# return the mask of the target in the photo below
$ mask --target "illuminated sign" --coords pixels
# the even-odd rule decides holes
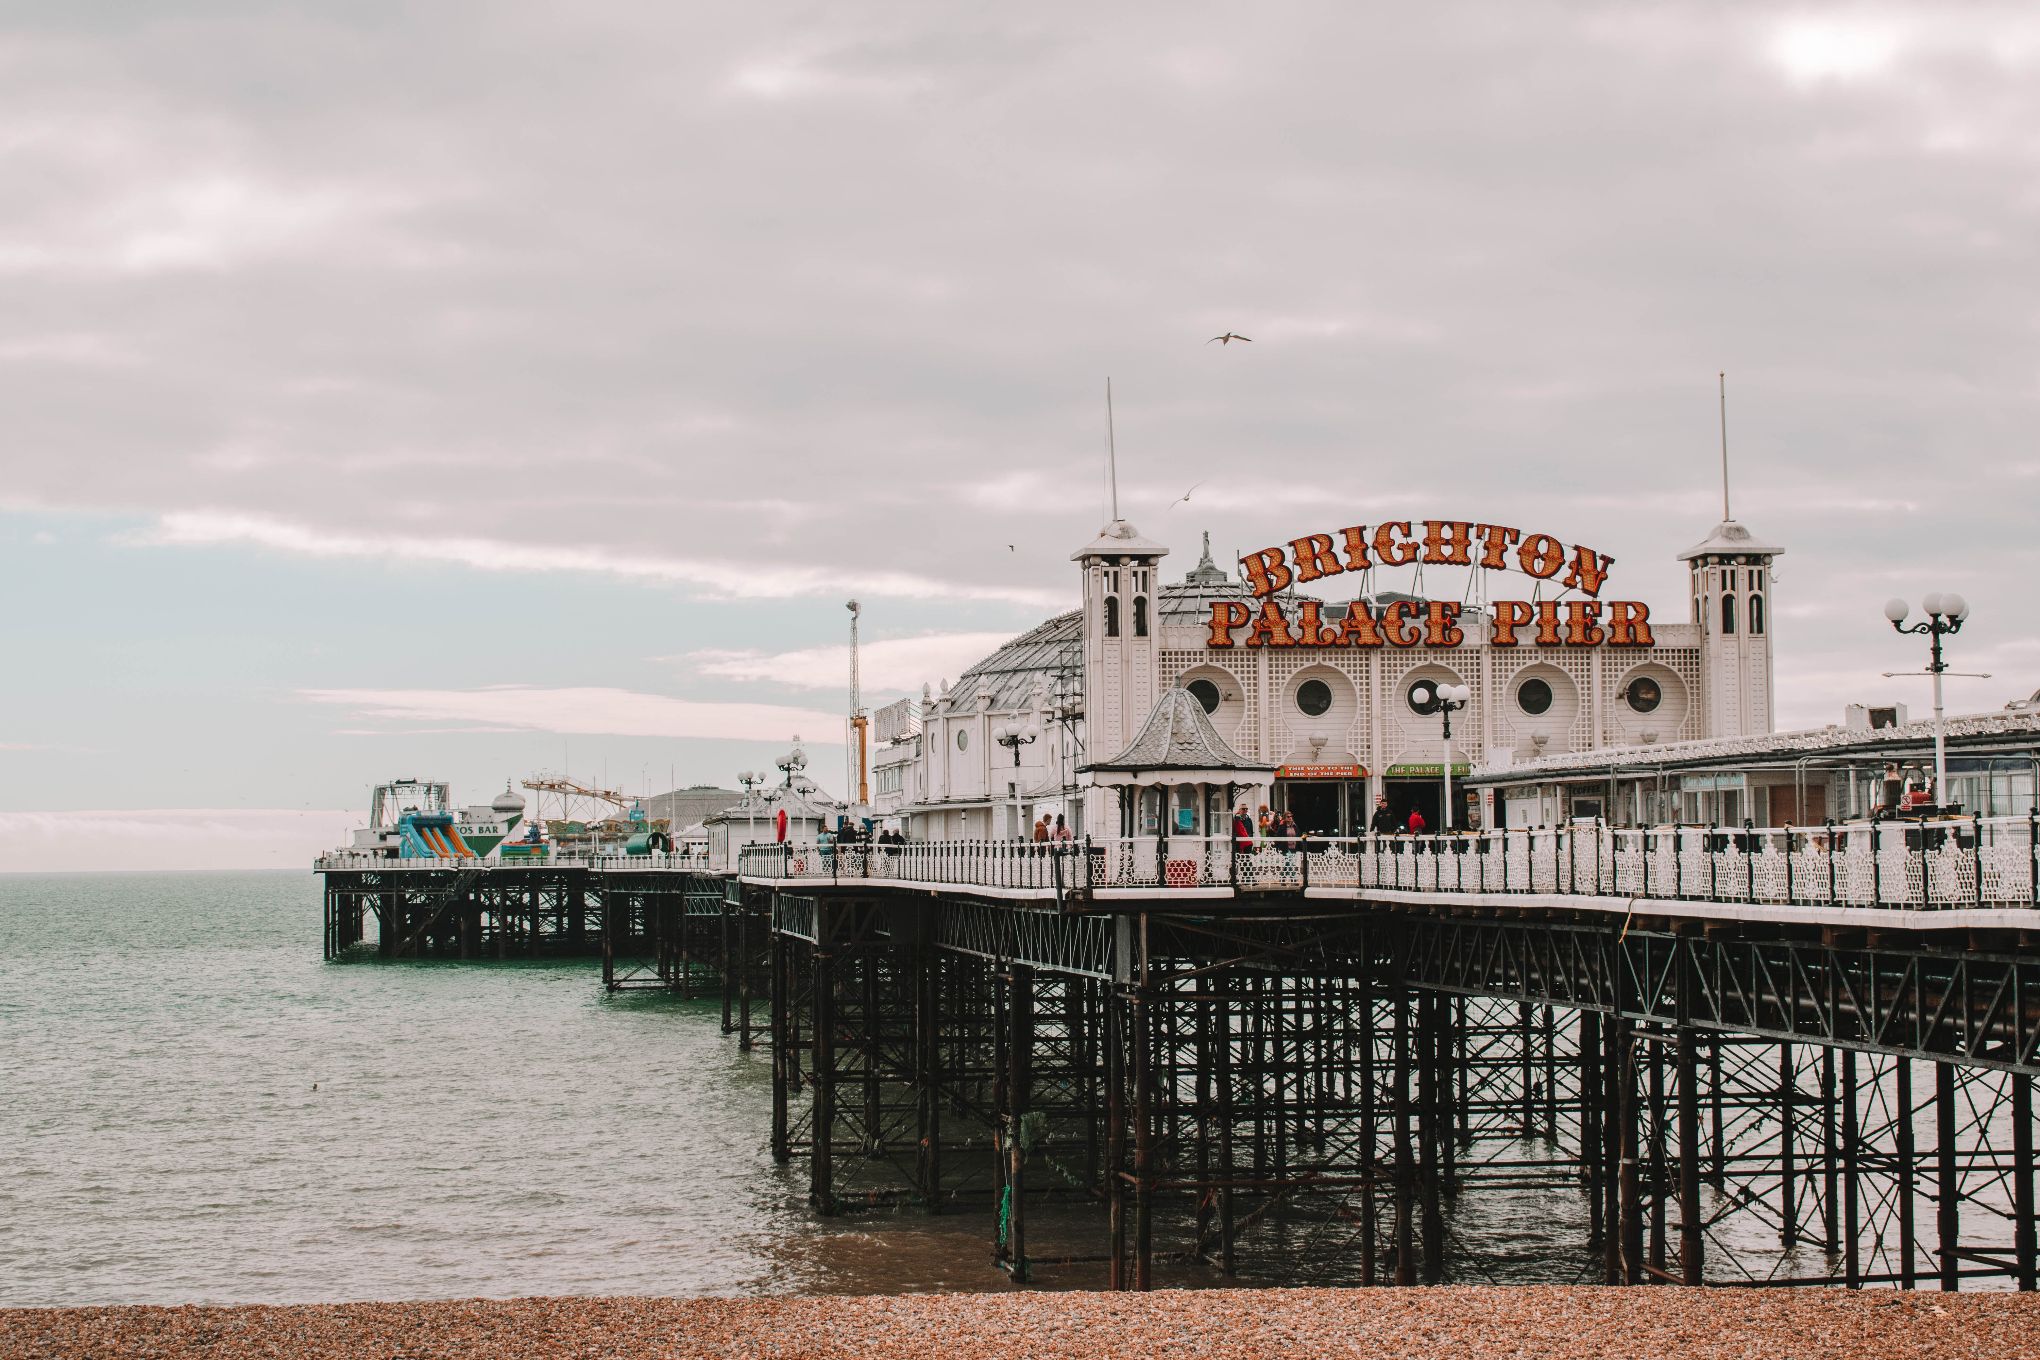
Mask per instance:
[[[1243,556],[1240,564],[1259,607],[1235,599],[1212,603],[1208,646],[1231,649],[1242,632],[1245,647],[1459,647],[1464,641],[1460,604],[1449,601],[1395,601],[1378,610],[1360,600],[1328,618],[1320,600],[1294,601],[1294,616],[1275,595],[1291,586],[1377,566],[1433,565],[1519,571],[1588,597],[1569,601],[1498,600],[1490,605],[1489,641],[1494,645],[1653,647],[1648,607],[1640,602],[1599,599],[1613,558],[1583,545],[1568,546],[1552,535],[1475,522],[1426,520],[1350,526],[1332,533],[1312,534]]]
[[[1356,764],[1291,764],[1278,767],[1274,774],[1277,779],[1344,779],[1355,780],[1365,778],[1368,773],[1363,766]]]

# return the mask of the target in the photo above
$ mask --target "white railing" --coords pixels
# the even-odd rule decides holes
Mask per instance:
[[[1907,819],[1777,828],[1693,826],[1617,830],[1590,822],[1548,830],[1510,830],[1424,836],[1307,837],[1239,842],[1223,837],[1148,837],[1079,842],[941,841],[894,845],[797,843],[748,847],[740,853],[740,873],[749,878],[838,883],[866,879],[1063,892],[1222,888],[1245,892],[1335,888],[1407,890],[1451,894],[1543,894],[1790,905],[1928,909],[2040,907],[2040,814],[2022,817]]]
[[[443,871],[482,868],[493,871],[571,867],[582,867],[612,870],[641,869],[712,871],[707,853],[662,852],[640,855],[611,852],[553,849],[546,857],[398,857],[354,851],[334,851],[319,855],[314,862],[314,872],[339,871],[395,871],[426,870]]]

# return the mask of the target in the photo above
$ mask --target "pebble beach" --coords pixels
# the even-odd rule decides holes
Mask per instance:
[[[2040,1296],[1799,1290],[1772,1291],[1555,1287],[1454,1287],[1428,1289],[1197,1291],[751,1299],[551,1298],[339,1305],[128,1307],[0,1310],[0,1356],[7,1360],[182,1360],[186,1357],[263,1357],[267,1360],[473,1360],[557,1358],[826,1357],[909,1360],[985,1355],[1007,1360],[1119,1357],[1702,1357],[1813,1360],[1817,1357],[1989,1357],[1994,1360],[2040,1358]]]

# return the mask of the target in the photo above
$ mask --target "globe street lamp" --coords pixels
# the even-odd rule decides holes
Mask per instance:
[[[1461,684],[1447,684],[1434,687],[1436,709],[1441,715],[1444,747],[1443,778],[1443,830],[1449,832],[1455,829],[1456,820],[1452,789],[1452,772],[1453,768],[1451,714],[1466,708],[1470,702],[1471,692],[1468,686]]]
[[[1014,800],[1013,819],[1015,838],[1019,839],[1020,802],[1018,789],[1020,760],[1020,748],[1037,740],[1040,734],[1037,726],[1030,720],[1023,725],[1001,723],[994,726],[991,732],[993,740],[1011,751],[1014,771],[1011,786]]]
[[[767,775],[760,771],[747,770],[738,772],[737,780],[745,791],[743,805],[747,814],[746,845],[755,844],[755,817],[756,807],[755,790],[767,780]]]
[[[1904,599],[1892,598],[1885,606],[1884,614],[1898,633],[1929,636],[1931,647],[1929,673],[1932,677],[1935,749],[1934,803],[1940,806],[1947,797],[1945,734],[1942,678],[1947,666],[1943,659],[1942,637],[1960,631],[1969,611],[1968,603],[1959,593],[1927,594],[1921,606],[1926,619],[1910,625],[1905,623],[1911,608]]]

